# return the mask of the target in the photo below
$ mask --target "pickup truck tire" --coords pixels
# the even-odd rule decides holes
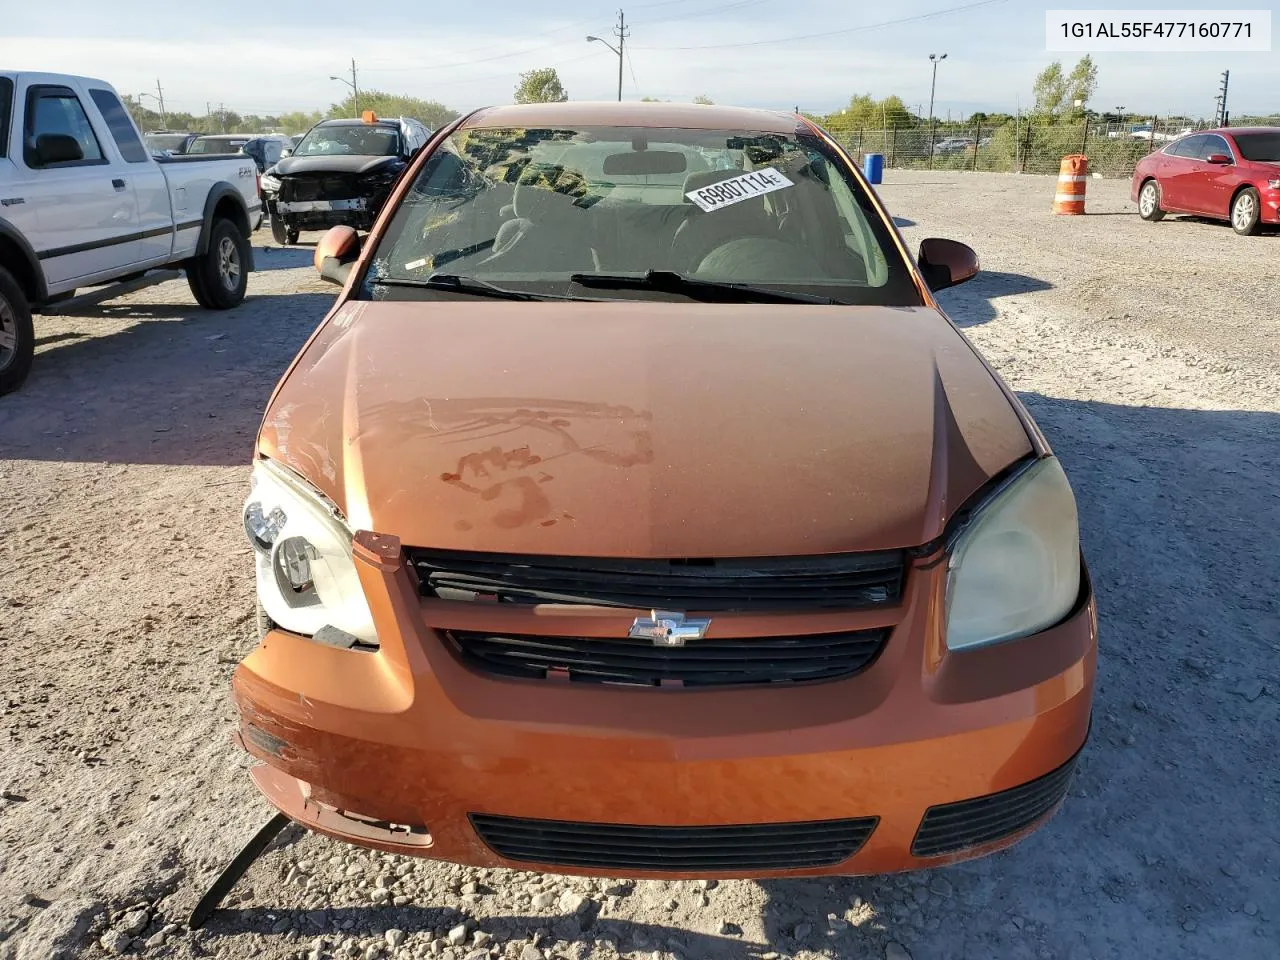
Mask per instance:
[[[28,375],[33,359],[35,338],[31,311],[24,292],[9,272],[0,267],[0,395],[13,391],[21,385]]]
[[[198,303],[208,309],[229,309],[240,304],[244,299],[247,282],[247,265],[250,261],[251,251],[247,242],[233,221],[220,217],[212,223],[207,251],[187,262],[186,269],[189,285]]]
[[[273,240],[278,244],[282,246],[288,244],[287,233],[287,229],[279,214],[272,214],[270,218],[270,223]]]

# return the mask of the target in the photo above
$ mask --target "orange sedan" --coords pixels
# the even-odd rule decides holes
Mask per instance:
[[[977,272],[974,252],[953,241],[926,239],[914,259],[849,157],[821,130],[797,115],[696,105],[564,103],[482,109],[438,132],[404,175],[368,237],[335,227],[317,250],[317,265],[343,292],[275,390],[261,428],[244,526],[256,550],[262,641],[234,672],[240,743],[261,762],[252,775],[269,802],[301,825],[367,847],[470,864],[618,876],[721,877],[875,873],[935,866],[1004,848],[1044,823],[1062,801],[1088,732],[1096,653],[1096,616],[1068,479],[1026,411],[939,308],[932,294]]]

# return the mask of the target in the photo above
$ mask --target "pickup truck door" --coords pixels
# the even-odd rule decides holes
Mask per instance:
[[[123,172],[133,191],[137,206],[137,243],[135,262],[150,262],[169,259],[173,249],[173,220],[168,183],[162,170],[151,156],[124,107],[116,95],[108,89],[90,87],[88,93],[106,125],[116,149],[124,163]]]
[[[91,111],[70,85],[32,83],[23,94],[23,147],[20,166],[26,202],[33,204],[37,212],[36,231],[27,237],[39,258],[51,293],[66,288],[71,281],[134,264],[139,258],[137,202],[123,162],[105,150],[102,136],[90,119]],[[80,146],[81,158],[43,162],[36,151],[37,137],[50,134],[73,138]]]

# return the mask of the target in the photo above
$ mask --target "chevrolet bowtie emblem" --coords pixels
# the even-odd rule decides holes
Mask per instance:
[[[683,613],[653,610],[650,617],[636,617],[628,632],[628,637],[634,639],[650,639],[655,646],[683,646],[687,641],[700,639],[704,637],[710,625],[710,619],[687,619]]]

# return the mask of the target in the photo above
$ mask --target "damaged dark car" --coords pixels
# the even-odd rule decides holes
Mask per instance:
[[[317,230],[345,224],[361,231],[370,229],[389,192],[413,156],[431,138],[432,130],[413,118],[381,119],[368,110],[360,119],[325,120],[312,128],[291,152],[263,174],[261,184],[274,238],[280,244],[296,244],[301,230]]]

